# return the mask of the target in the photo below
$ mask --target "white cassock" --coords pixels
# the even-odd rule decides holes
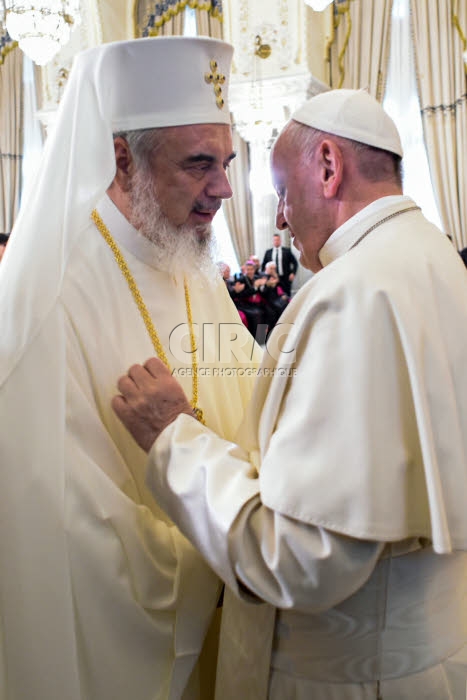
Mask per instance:
[[[467,277],[464,265],[447,238],[423,217],[409,198],[397,195],[376,200],[333,233],[319,254],[324,268],[301,289],[280,319],[290,330],[280,355],[265,353],[253,399],[235,444],[228,443],[183,414],[160,435],[150,454],[147,481],[161,504],[229,586],[224,609],[217,691],[218,700],[372,700],[465,700],[467,671],[467,376]]]
[[[110,403],[118,379],[133,363],[142,363],[156,354],[126,282],[106,242],[91,221],[65,263],[59,294],[40,330],[26,348],[1,388],[2,424],[1,529],[0,699],[5,700],[171,700],[198,697],[195,687],[188,684],[220,593],[220,580],[158,506],[144,482],[146,456],[113,413]],[[194,322],[199,330],[199,403],[209,427],[232,440],[250,395],[258,350],[240,320],[221,279],[203,282],[198,278],[188,283]],[[188,336],[183,277],[175,279],[156,269],[152,261],[154,246],[133,229],[107,196],[97,209],[122,251],[147,306],[172,368],[191,399],[191,356],[186,336],[181,344],[180,328]],[[244,336],[244,347],[231,342],[228,329]],[[223,357],[219,358],[219,327],[224,329]]]

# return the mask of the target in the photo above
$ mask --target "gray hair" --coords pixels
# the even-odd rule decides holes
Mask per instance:
[[[301,154],[301,158],[305,161],[311,159],[319,143],[325,138],[329,138],[337,142],[344,151],[350,149],[356,157],[358,172],[370,182],[394,181],[397,185],[402,186],[402,159],[397,154],[356,141],[334,135],[330,133],[315,129],[295,121],[291,120],[284,128],[282,135],[286,134],[289,144]]]
[[[114,133],[112,138],[120,137],[124,138],[127,142],[135,162],[136,168],[148,171],[151,167],[151,160],[154,153],[160,146],[164,137],[165,131],[165,127],[139,130],[123,131]]]

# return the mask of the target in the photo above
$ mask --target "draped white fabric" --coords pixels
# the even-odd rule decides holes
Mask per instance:
[[[464,45],[453,21],[455,9],[461,26],[467,32],[467,3],[446,2],[440,3],[435,0],[427,0],[423,2],[411,2],[414,42],[423,126],[432,180],[444,231],[452,236],[458,249],[467,246],[467,106],[466,74],[463,57]]]
[[[198,2],[191,3],[191,6],[195,7],[197,27],[199,35],[204,35],[211,36],[215,38],[223,39],[223,33],[222,14],[218,9],[217,13],[210,2],[204,2],[201,0]]]
[[[136,25],[135,32],[137,36],[166,36],[183,35],[185,10],[186,2],[179,0],[166,0],[162,2],[159,0],[138,0],[135,4],[135,21]]]
[[[376,697],[379,684],[384,699],[464,700],[467,674],[466,622],[467,516],[464,497],[467,490],[467,378],[465,370],[467,276],[462,261],[445,236],[422,216],[412,199],[401,195],[377,199],[337,229],[319,252],[323,268],[297,294],[280,319],[290,330],[279,354],[265,353],[253,397],[234,445],[222,440],[186,416],[180,416],[157,440],[151,452],[147,481],[159,502],[234,592],[245,600],[227,617],[231,629],[222,670],[227,686],[218,699],[265,699],[265,686],[255,674],[252,682],[241,674],[243,659],[250,676],[257,660],[262,672],[272,643],[264,628],[274,629],[270,699],[279,700],[285,697],[358,700]],[[249,605],[261,598],[278,610]],[[284,330],[276,325],[270,343]]]
[[[15,48],[4,57],[3,62],[0,66],[0,102],[1,106],[0,115],[0,232],[10,233],[17,215],[20,199],[22,148],[23,112],[23,74],[23,53],[19,48]]]
[[[379,101],[383,100],[389,52],[390,24],[392,0],[352,0],[346,3],[334,3],[334,36],[330,48],[330,85],[334,88],[366,88]]]
[[[403,191],[420,205],[425,216],[442,230],[442,225],[436,205],[430,174],[424,138],[414,59],[413,37],[411,31],[410,0],[394,0],[391,27],[391,48],[386,89],[383,106],[395,122],[400,134],[403,150]]]
[[[223,206],[231,237],[237,258],[241,264],[248,259],[255,249],[254,242],[252,204],[249,183],[249,150],[247,144],[234,129],[233,134],[233,143],[237,156],[231,164],[229,170],[229,179],[232,185],[233,195],[231,199],[225,201]]]

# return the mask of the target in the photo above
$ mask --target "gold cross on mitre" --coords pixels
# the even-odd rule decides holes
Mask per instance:
[[[219,109],[222,109],[224,105],[224,100],[222,96],[222,89],[221,85],[225,83],[225,75],[221,74],[218,70],[218,66],[216,60],[210,60],[210,72],[205,74],[205,80],[208,84],[213,83],[214,87],[214,91],[216,98],[216,103]]]

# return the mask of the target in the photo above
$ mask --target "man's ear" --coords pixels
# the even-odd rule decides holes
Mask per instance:
[[[331,139],[324,139],[319,146],[319,164],[321,167],[321,181],[323,188],[323,193],[324,197],[329,199],[335,197],[342,181],[344,164],[342,149]]]
[[[116,173],[114,181],[121,189],[123,192],[127,192],[130,188],[131,178],[134,172],[134,163],[129,146],[125,138],[121,136],[116,136],[114,139],[114,145],[116,165]]]

